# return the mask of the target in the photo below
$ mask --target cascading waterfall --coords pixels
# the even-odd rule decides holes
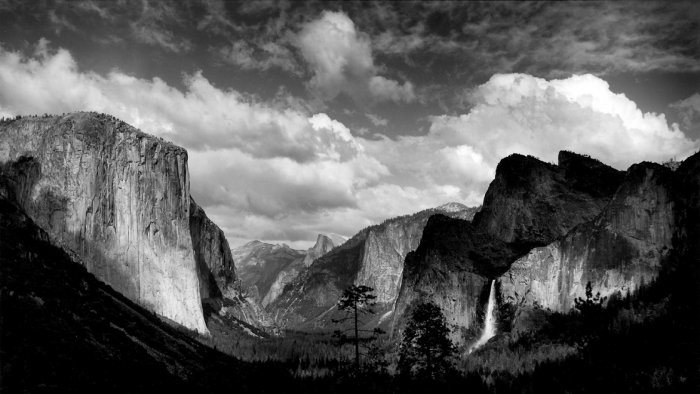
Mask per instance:
[[[484,328],[482,334],[478,340],[470,347],[468,353],[470,353],[482,346],[491,338],[495,335],[496,332],[494,314],[494,309],[496,301],[495,298],[495,280],[491,280],[490,292],[486,312]]]

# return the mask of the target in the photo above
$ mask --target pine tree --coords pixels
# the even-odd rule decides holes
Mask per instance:
[[[420,303],[414,310],[404,332],[399,351],[399,370],[402,375],[407,376],[415,375],[433,380],[438,379],[452,369],[451,359],[456,352],[456,348],[448,337],[450,331],[446,323],[445,318],[439,306],[431,302]]]
[[[361,343],[368,343],[376,339],[379,334],[383,333],[381,329],[368,330],[360,328],[361,319],[361,315],[371,314],[375,314],[374,308],[376,296],[371,293],[375,290],[370,287],[362,285],[358,286],[352,285],[344,290],[343,294],[337,304],[338,309],[346,312],[345,318],[332,320],[336,323],[342,323],[352,319],[353,324],[351,328],[343,331],[339,330],[335,331],[334,336],[338,338],[341,345],[350,341],[354,342],[355,352],[355,370],[359,372],[360,368],[360,347]],[[347,331],[351,331],[354,335],[349,339],[345,333]],[[363,334],[368,332],[372,334],[369,336]]]

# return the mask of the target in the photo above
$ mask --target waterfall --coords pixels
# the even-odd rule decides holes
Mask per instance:
[[[478,340],[471,346],[468,352],[469,353],[484,345],[488,340],[494,336],[496,332],[494,314],[494,308],[496,303],[495,296],[495,280],[491,280],[490,291],[486,312],[484,328],[482,334]]]

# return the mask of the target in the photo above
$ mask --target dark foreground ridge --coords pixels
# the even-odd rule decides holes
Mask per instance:
[[[38,227],[13,203],[3,197],[0,201],[0,291],[2,382],[2,392],[30,392],[49,391],[140,392],[152,389],[180,391],[184,388],[196,389],[227,384],[240,368],[236,361],[200,344],[187,333],[176,329],[98,280],[60,249],[51,245],[45,232]]]

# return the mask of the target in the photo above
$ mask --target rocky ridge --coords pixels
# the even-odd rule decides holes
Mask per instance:
[[[468,208],[460,204],[453,203],[443,207],[426,210],[415,214],[390,219],[381,224],[364,229],[340,246],[318,259],[286,286],[283,292],[275,301],[268,305],[267,309],[279,324],[286,327],[309,328],[325,328],[333,317],[335,304],[343,290],[351,284],[363,284],[374,288],[381,315],[388,313],[397,297],[402,275],[405,255],[417,247],[429,217],[437,213],[441,213],[455,217],[471,219],[478,208]]]
[[[313,247],[309,248],[306,252],[303,260],[295,260],[281,270],[279,272],[262,301],[263,306],[267,306],[279,297],[284,290],[285,286],[294,280],[299,274],[303,270],[308,267],[316,260],[332,250],[334,247],[333,241],[325,235],[319,234],[316,242]]]
[[[428,299],[440,305],[453,327],[454,340],[464,340],[463,332],[480,319],[480,312],[485,299],[484,292],[490,280],[502,275],[517,258],[526,254],[534,247],[544,246],[579,224],[595,218],[611,200],[624,174],[590,158],[569,152],[560,152],[558,165],[548,164],[530,156],[512,155],[499,162],[494,180],[490,185],[484,199],[484,204],[471,223],[447,218],[431,218],[416,251],[408,255],[399,297],[396,304],[392,327],[395,334],[403,327],[405,311],[418,299]]]
[[[584,296],[586,284],[591,283],[593,291],[607,297],[635,292],[639,287],[655,280],[661,270],[663,263],[673,248],[674,237],[679,238],[688,232],[681,223],[686,210],[678,208],[685,205],[679,199],[698,194],[698,190],[690,191],[687,185],[699,184],[700,172],[686,170],[700,163],[700,155],[696,154],[684,162],[683,170],[675,171],[655,163],[642,163],[631,166],[612,200],[596,218],[578,226],[564,236],[544,247],[536,248],[513,264],[507,272],[498,279],[504,301],[523,307],[537,306],[555,311],[566,312],[573,308],[575,298]]]

